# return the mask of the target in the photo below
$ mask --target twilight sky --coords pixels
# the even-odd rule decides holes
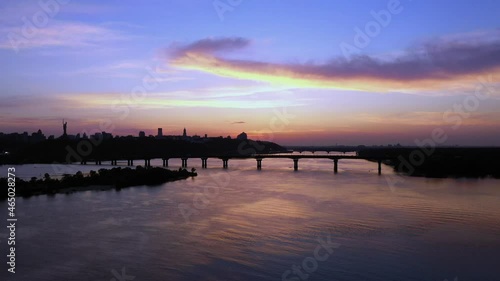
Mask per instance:
[[[245,130],[252,139],[271,140],[285,145],[376,144],[400,143],[407,145],[430,138],[436,130],[444,130],[446,139],[441,145],[500,145],[500,1],[445,1],[415,0],[325,1],[175,0],[134,1],[2,0],[0,6],[0,132],[31,132],[41,129],[47,135],[62,135],[61,119],[67,120],[69,134],[104,131],[120,135],[137,135],[140,130],[153,135],[162,126],[164,134],[179,135],[186,126],[189,135],[233,136]]]

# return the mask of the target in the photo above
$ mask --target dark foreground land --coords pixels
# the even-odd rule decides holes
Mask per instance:
[[[412,176],[431,177],[435,178],[454,177],[482,178],[487,177],[500,178],[500,148],[496,147],[473,147],[465,148],[451,147],[447,148],[417,147],[398,147],[394,148],[388,147],[382,148],[366,148],[358,151],[358,156],[369,157],[389,157],[393,159],[384,162],[393,167],[395,171],[403,173]]]
[[[169,158],[189,156],[236,155],[248,155],[258,153],[270,153],[285,152],[286,149],[275,143],[264,141],[243,140],[222,138],[211,138],[195,140],[169,139],[119,137],[108,139],[85,139],[73,140],[62,138],[40,142],[34,144],[15,141],[0,141],[0,152],[7,150],[8,154],[0,154],[0,164],[56,163],[68,163],[97,160],[105,161],[114,160]]]
[[[94,190],[120,189],[126,187],[142,185],[158,185],[170,181],[181,180],[198,175],[194,171],[190,172],[184,169],[174,170],[176,171],[156,167],[144,168],[139,165],[136,169],[124,168],[101,169],[97,172],[91,171],[88,176],[84,176],[82,172],[78,172],[74,175],[64,175],[62,179],[52,179],[47,173],[43,179],[32,178],[29,182],[18,178],[15,179],[15,192],[16,196],[28,197],[34,195],[64,193],[70,193],[75,191]],[[8,187],[8,178],[0,178],[0,186]],[[1,192],[0,199],[7,199],[7,192]]]

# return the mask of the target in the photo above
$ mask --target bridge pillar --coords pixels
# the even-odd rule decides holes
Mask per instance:
[[[298,169],[298,163],[299,159],[293,159],[294,163],[294,171],[297,171]]]
[[[338,173],[338,159],[334,159],[334,173]]]
[[[228,159],[222,159],[223,161],[223,168],[226,169],[228,168]]]
[[[381,175],[382,170],[381,166],[381,162],[383,161],[379,160],[378,161],[378,174]]]
[[[207,158],[201,158],[202,162],[202,168],[207,168]]]
[[[130,160],[127,160],[127,165],[129,166],[133,166],[134,164],[132,159],[128,159]]]
[[[260,170],[261,170],[262,166],[262,159],[258,158],[256,159],[257,163],[257,169]]]
[[[187,162],[188,158],[181,158],[182,162],[181,166],[184,168],[187,168]]]
[[[151,167],[150,160],[151,159],[145,159],[145,162],[144,167]]]
[[[161,160],[163,160],[162,163],[163,161],[162,166],[164,167],[168,167],[168,160],[170,159],[166,158]]]

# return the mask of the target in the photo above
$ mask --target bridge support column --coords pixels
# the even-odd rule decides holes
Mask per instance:
[[[207,158],[201,158],[202,162],[202,168],[207,168]]]
[[[257,169],[260,170],[261,170],[262,166],[262,159],[256,159],[257,163]]]
[[[127,165],[129,166],[133,166],[134,164],[133,160],[132,159],[128,159],[130,160],[127,160]]]
[[[101,161],[100,160],[96,160],[95,163],[97,165],[101,165]]]
[[[334,159],[334,173],[338,173],[338,159]]]
[[[169,159],[168,158],[164,158],[163,160],[162,158],[162,166],[164,167],[168,167],[168,161]]]
[[[294,171],[297,171],[298,169],[298,163],[299,159],[293,159],[294,163]]]
[[[81,165],[85,165],[88,163],[84,160],[82,160],[81,163]]]
[[[151,167],[150,160],[151,159],[145,159],[145,162],[144,167]]]
[[[223,161],[223,168],[226,169],[228,168],[228,159],[222,159]]]
[[[181,158],[182,162],[181,167],[183,168],[187,168],[187,162],[188,158]]]
[[[381,162],[383,161],[379,160],[378,161],[378,174],[381,175],[382,170],[381,166]]]

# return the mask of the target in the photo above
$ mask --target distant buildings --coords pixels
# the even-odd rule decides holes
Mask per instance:
[[[93,136],[94,139],[99,140],[108,140],[113,138],[112,134],[111,133],[107,133],[103,131],[104,132],[99,133],[95,133]]]
[[[244,132],[243,132],[237,136],[237,140],[247,140],[248,138],[247,139],[247,134]]]
[[[47,138],[40,129],[30,135],[28,132],[20,133],[15,133],[5,134],[0,132],[0,140],[3,140],[22,143],[37,143],[49,140],[59,139],[72,140],[104,140],[109,140],[115,138],[137,138],[137,136],[127,135],[129,136],[114,136],[110,133],[104,131],[100,132],[97,132],[87,135],[86,131],[75,135],[68,134],[67,128],[68,122],[63,120],[62,126],[63,132],[61,136],[56,138],[52,135]],[[196,134],[188,136],[186,127],[182,129],[182,135],[163,135],[163,128],[157,128],[157,135],[155,136],[146,134],[145,131],[139,131],[138,138],[147,138],[145,137],[168,140],[182,140],[194,143],[204,143],[214,139],[222,139],[225,137],[210,137],[206,134],[201,136]],[[235,137],[238,140],[247,140],[248,136],[244,131]],[[231,135],[224,138],[227,139],[231,139]]]
[[[40,129],[36,132],[32,133],[30,142],[33,143],[37,143],[43,141],[47,140],[45,136]]]
[[[40,129],[36,132],[32,132],[31,137],[27,132],[21,133],[12,133],[8,134],[0,133],[0,139],[14,142],[27,143],[38,143],[47,140],[46,136],[44,135]]]

